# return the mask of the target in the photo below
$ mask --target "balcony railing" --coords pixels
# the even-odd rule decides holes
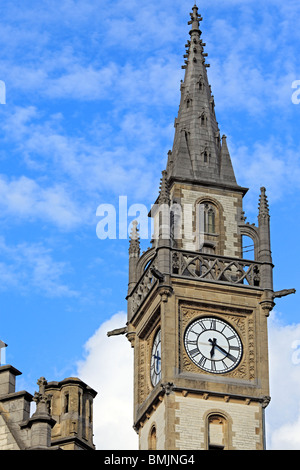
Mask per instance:
[[[155,258],[153,258],[145,270],[143,274],[136,285],[132,291],[129,295],[131,304],[131,315],[135,315],[134,314],[157,282],[157,280],[152,274],[151,270],[155,265]]]
[[[179,250],[172,250],[171,255],[171,274],[175,276],[194,279],[228,283],[236,285],[239,284],[260,287],[260,269],[261,263],[254,261],[213,255],[202,253],[191,252]]]
[[[262,263],[255,261],[208,254],[171,249],[170,271],[171,276],[180,278],[193,279],[244,286],[250,286],[259,288],[261,283],[260,274]],[[156,260],[155,256],[147,266],[143,274],[128,297],[130,300],[130,313],[132,317],[139,308],[150,292],[158,282],[157,278],[152,273],[151,268],[155,268]]]

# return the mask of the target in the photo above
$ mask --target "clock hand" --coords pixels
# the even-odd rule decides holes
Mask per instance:
[[[216,347],[231,360],[234,361],[236,360],[236,358],[223,348],[217,344],[217,339],[215,338],[214,337],[212,341],[212,339],[207,340],[212,344],[212,350],[211,348],[210,356],[213,357],[214,355],[215,347]]]
[[[216,343],[217,342],[216,338],[213,338],[213,340],[211,339],[207,340],[212,344],[212,349],[211,349],[210,353],[211,359],[214,355],[214,354]]]
[[[161,359],[161,358],[158,352],[157,352],[156,356],[154,353],[154,359],[156,359],[156,364],[155,371],[156,369],[158,373],[159,369],[159,363]]]
[[[230,351],[227,351],[220,346],[216,344],[215,346],[231,360],[234,361],[237,359],[228,352]]]

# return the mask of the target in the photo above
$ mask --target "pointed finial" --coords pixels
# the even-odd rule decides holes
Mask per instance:
[[[160,191],[159,200],[158,199],[159,204],[169,204],[170,202],[170,198],[169,187],[167,179],[167,172],[165,169],[163,172],[162,170],[162,175],[160,187]]]
[[[269,216],[269,209],[268,200],[266,194],[266,189],[265,187],[261,187],[261,193],[259,199],[259,216],[265,217]]]
[[[227,148],[227,137],[224,133],[222,136],[222,145],[226,146]]]
[[[51,398],[51,395],[45,393],[45,389],[47,384],[47,380],[43,377],[41,377],[37,382],[38,387],[39,385],[39,391],[35,393],[33,399],[36,403],[36,410],[34,414],[36,416],[38,415],[49,414],[47,406]]]
[[[42,377],[37,381],[37,385],[39,386],[39,394],[44,395],[45,391],[45,387],[47,384],[46,378]]]
[[[135,219],[132,223],[132,227],[130,235],[129,252],[130,253],[140,253],[140,240],[137,225],[138,227],[138,223]]]
[[[188,23],[190,25],[192,25],[192,28],[190,32],[190,35],[192,35],[192,33],[196,32],[201,34],[201,32],[199,28],[199,23],[204,19],[198,13],[198,8],[195,1],[195,3],[192,9],[194,13],[190,13],[191,19]]]

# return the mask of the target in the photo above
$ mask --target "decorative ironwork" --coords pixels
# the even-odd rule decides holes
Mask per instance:
[[[191,278],[199,280],[204,280],[235,285],[250,286],[259,288],[261,283],[260,272],[261,263],[256,261],[212,255],[210,254],[185,251],[181,250],[171,250],[171,275],[183,278]],[[158,272],[155,266],[155,259],[154,257],[148,265],[140,279],[129,296],[131,305],[131,315],[135,313],[153,288],[158,282],[157,276],[153,275]]]
[[[240,284],[258,287],[260,286],[260,263],[253,261],[235,258],[231,258],[200,253],[181,251],[172,251],[171,266],[172,275],[219,282],[224,282],[232,284]]]

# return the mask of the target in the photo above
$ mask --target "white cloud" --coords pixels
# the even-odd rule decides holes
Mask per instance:
[[[275,136],[266,141],[256,141],[250,146],[243,144],[239,146],[236,142],[232,142],[230,138],[228,140],[229,147],[238,183],[251,189],[245,200],[245,209],[252,212],[253,207],[257,212],[257,207],[258,197],[260,193],[260,187],[266,187],[268,199],[271,203],[282,199],[288,195],[293,193],[297,188],[300,189],[300,148],[296,148],[298,144],[287,141],[285,146],[283,141],[277,142]]]
[[[86,354],[86,359],[78,364],[78,376],[90,386],[96,390],[98,394],[94,402],[94,442],[98,450],[105,449],[120,450],[137,449],[138,439],[133,427],[133,351],[125,336],[107,337],[108,331],[125,326],[127,320],[125,312],[119,312],[103,324],[88,341],[85,346]]]
[[[82,129],[69,134],[63,127],[64,123],[62,115],[52,115],[44,121],[35,108],[15,108],[6,118],[3,127],[22,156],[28,169],[35,172],[35,182],[25,176],[13,183],[14,190],[23,192],[25,206],[28,199],[27,211],[31,207],[32,212],[42,214],[58,224],[71,226],[90,217],[89,207],[95,210],[99,203],[99,195],[109,191],[111,195],[129,194],[133,197],[156,198],[157,194],[153,195],[153,177],[157,178],[158,189],[162,160],[166,161],[167,151],[162,152],[166,136],[173,136],[169,123],[164,127],[143,112],[124,112],[116,118],[110,116],[113,122],[115,118],[117,129],[104,125],[104,120],[95,118],[84,134]],[[7,207],[17,209],[5,194],[12,184],[2,178],[2,188]],[[43,188],[38,185],[39,179],[43,184]],[[60,181],[54,187],[52,181]],[[81,205],[76,201],[81,200]]]
[[[78,123],[69,131],[63,115],[59,120],[55,115],[46,118],[34,107],[20,108],[3,122],[3,128],[30,169],[38,171],[66,183],[55,187],[48,183],[47,189],[31,187],[30,191],[38,198],[38,204],[32,204],[32,210],[59,225],[77,226],[87,209],[78,205],[76,195],[92,197],[92,211],[102,202],[97,195],[110,191],[113,195],[123,193],[145,199],[156,197],[153,193],[153,180],[159,184],[160,172],[166,160],[167,151],[172,145],[173,132],[172,128],[173,112],[166,125],[166,113],[162,118],[161,110],[179,102],[179,83],[182,72],[178,64],[178,49],[175,55],[172,43],[175,31],[181,29],[182,19],[179,12],[188,16],[191,6],[176,2],[175,13],[165,14],[172,3],[166,1],[164,5],[137,5],[136,0],[125,4],[117,2],[123,13],[122,18],[115,16],[110,17],[108,4],[103,3],[103,17],[94,21],[103,22],[107,36],[95,38],[93,53],[88,56],[82,51],[83,35],[77,38],[82,47],[76,48],[65,41],[53,56],[45,36],[42,47],[47,47],[39,57],[39,67],[25,55],[19,69],[13,69],[14,64],[9,64],[12,86],[16,85],[19,90],[38,92],[42,98],[71,98],[77,101],[109,100],[111,106],[109,116],[99,108],[98,118],[91,114],[94,126],[98,125],[100,130],[88,128],[79,130]],[[276,0],[261,8],[257,28],[252,28],[255,17],[252,10],[239,1],[228,4],[240,6],[240,22],[230,22],[230,17],[214,20],[206,34],[209,47],[216,53],[211,71],[218,109],[224,110],[229,106],[252,113],[265,110],[271,105],[281,109],[291,102],[291,84],[294,79],[292,61],[285,60],[285,45],[275,50],[274,37],[277,31],[272,20],[272,5],[279,5],[282,25],[292,11]],[[264,175],[263,185],[279,198],[292,175],[296,185],[299,180],[299,171],[289,171],[296,168],[292,156],[293,148],[283,149],[270,142],[249,149],[242,147],[237,150],[235,162],[244,162],[241,172],[250,183],[257,182],[257,175]],[[41,7],[40,23],[34,26],[36,35],[43,32],[38,30],[51,12],[51,22],[56,18],[64,24],[65,18],[82,19],[80,35],[89,21],[95,17],[95,9],[92,1],[87,3],[66,1],[53,6]],[[128,51],[128,56],[110,54],[108,61],[107,51],[114,48],[113,40],[120,35],[120,28],[125,28],[127,35],[121,46]],[[135,52],[148,37],[153,37],[150,55]],[[268,69],[263,69],[261,60],[255,61],[262,48],[268,59]],[[27,28],[24,34],[29,42],[36,40],[36,36],[28,35]],[[33,16],[27,11],[26,24],[33,22]],[[160,32],[155,37],[158,23],[163,30],[163,39]],[[217,42],[211,32],[217,29],[219,33]],[[188,38],[188,27],[182,34]],[[285,31],[283,43],[289,39]],[[30,201],[27,193],[23,202]],[[251,11],[248,25],[245,20]],[[208,17],[205,28],[209,25],[209,11]],[[101,61],[99,51],[104,53]]]
[[[54,260],[50,249],[45,248],[41,243],[21,243],[17,245],[8,245],[2,236],[0,239],[0,253],[1,257],[0,270],[0,289],[4,290],[11,287],[17,287],[19,292],[29,292],[33,289],[37,292],[50,297],[78,297],[78,292],[72,289],[63,281],[63,277],[68,273],[70,268],[68,263]]]
[[[300,408],[295,414],[295,418],[291,422],[282,425],[272,433],[271,438],[271,450],[300,450]]]
[[[270,316],[269,327],[270,374],[270,388],[271,402],[266,411],[267,423],[267,436],[269,449],[278,450],[300,450],[300,363],[299,359],[300,343],[300,323],[296,324],[288,325],[283,324],[278,314],[274,313]]]
[[[188,28],[186,24],[192,7],[179,1],[165,1],[163,5],[153,2],[142,5],[135,1],[115,3],[114,8],[123,15],[111,15],[110,7],[106,2],[102,2],[100,15],[93,2],[46,2],[39,6],[38,18],[35,8],[22,10],[22,15],[10,5],[10,12],[16,23],[10,24],[8,19],[2,26],[3,50],[8,42],[11,49],[0,65],[10,87],[23,91],[37,93],[41,96],[82,100],[93,100],[105,97],[117,101],[136,103],[140,100],[151,103],[165,103],[170,98],[174,101],[174,91],[179,89],[178,47],[183,47],[184,38],[188,39]],[[294,52],[289,40],[299,32],[297,17],[300,5],[296,2],[269,1],[254,8],[249,6],[253,1],[230,0],[225,2],[227,11],[225,16],[215,15],[220,8],[219,1],[204,12],[204,37],[213,53],[214,66],[211,70],[215,91],[218,96],[218,106],[241,106],[253,112],[273,104],[286,103],[293,72],[297,65],[293,56]],[[53,25],[66,30],[69,34],[56,36]],[[263,69],[261,59],[257,60],[258,55],[267,54],[267,67]],[[233,22],[230,7],[236,10],[236,5],[240,6]],[[279,20],[274,23],[274,7]],[[278,41],[278,27],[281,33],[279,46]],[[178,35],[182,35],[182,42],[178,42]],[[21,49],[23,57],[18,57]]]
[[[213,84],[213,91],[216,99],[217,109],[221,110],[223,113],[232,110],[246,111],[251,117],[258,119],[270,112],[270,108],[278,110],[288,112],[291,105],[291,87],[292,83],[297,77],[297,70],[291,70],[292,61],[289,61],[290,66],[279,70],[277,63],[268,62],[268,66],[264,71],[260,63],[255,65],[255,57],[249,57],[248,48],[244,47],[242,51],[232,49],[226,57],[225,61],[223,57],[213,58],[213,64],[212,71],[209,75]]]
[[[95,100],[109,97],[110,90],[111,90],[115,81],[115,77],[119,74],[118,68],[116,64],[111,63],[101,69],[97,69],[92,66],[85,66],[76,64],[72,65],[58,78],[52,78],[48,76],[44,83],[41,83],[41,87],[46,95],[52,98],[70,98],[78,100]]]
[[[71,200],[69,195],[64,186],[57,184],[48,188],[38,184],[37,182],[25,176],[10,180],[4,176],[0,174],[0,199],[1,217],[4,218],[8,216],[12,219],[14,218],[26,220],[46,220],[53,223],[62,229],[69,229],[79,225],[85,217],[83,210]]]
[[[209,12],[204,19],[205,31],[204,35],[207,42],[207,51],[211,57],[212,66],[208,76],[212,78],[213,88],[216,99],[217,109],[227,112],[231,110],[243,112],[243,119],[246,112],[259,121],[264,116],[275,110],[282,118],[282,113],[290,111],[291,84],[297,77],[300,71],[299,64],[295,59],[295,50],[299,36],[299,15],[300,11],[299,2],[285,2],[274,0],[251,6],[252,1],[230,0],[221,4],[226,10],[224,15],[220,14],[220,4],[209,7]],[[229,7],[235,8],[235,20],[233,22]],[[279,21],[274,22],[274,11]],[[280,30],[280,40],[278,40],[278,30]],[[238,6],[237,10],[234,5]]]

